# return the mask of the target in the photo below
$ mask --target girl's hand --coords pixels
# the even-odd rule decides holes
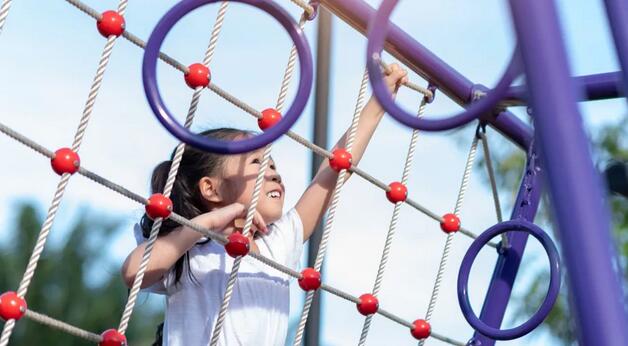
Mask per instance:
[[[388,66],[390,72],[383,78],[389,90],[392,94],[394,98],[401,84],[408,82],[407,71],[408,70],[401,68],[397,63],[393,63]]]
[[[235,231],[234,223],[234,219],[246,217],[247,209],[243,204],[235,203],[218,209],[215,209],[210,212],[198,216],[199,220],[195,220],[213,230],[221,233],[225,235],[229,235]],[[268,230],[265,222],[261,215],[256,210],[253,220],[253,225],[260,231],[264,233],[268,233]]]

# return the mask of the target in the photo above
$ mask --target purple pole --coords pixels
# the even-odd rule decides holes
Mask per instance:
[[[628,1],[624,0],[605,0],[606,10],[608,16],[612,31],[617,53],[623,73],[624,92],[628,95]]]
[[[597,100],[617,98],[625,95],[622,89],[622,81],[621,72],[610,72],[604,73],[574,77],[573,82],[578,89],[583,89],[585,96],[581,101],[592,100]],[[527,104],[527,100],[528,96],[526,90],[526,86],[512,86],[505,96],[505,101],[508,103],[522,105]]]
[[[480,319],[487,325],[497,327],[501,325],[524,252],[529,234],[518,232],[508,233],[510,247],[499,251],[499,255],[480,315]],[[543,171],[539,165],[536,152],[531,148],[527,156],[527,165],[520,186],[511,217],[512,220],[522,219],[532,222],[535,217],[543,188]],[[494,345],[495,341],[475,331],[471,345],[485,346]]]
[[[569,74],[565,50],[558,23],[554,1],[509,0],[522,53],[532,106],[535,112],[534,119],[537,139],[550,188],[550,196],[555,213],[564,262],[567,267],[570,292],[574,308],[576,324],[580,345],[628,345],[628,321],[625,310],[625,304],[618,276],[614,269],[615,252],[611,241],[609,216],[603,197],[600,178],[594,169],[589,150],[589,143],[585,135],[576,102],[578,97]]]

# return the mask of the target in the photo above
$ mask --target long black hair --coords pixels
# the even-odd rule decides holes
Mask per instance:
[[[227,156],[203,151],[190,146],[186,146],[170,196],[173,203],[173,211],[186,218],[190,219],[209,211],[198,185],[199,180],[204,177],[218,175]],[[162,193],[165,186],[176,150],[171,153],[171,160],[163,161],[154,168],[151,180],[151,193]],[[232,128],[218,128],[201,132],[200,135],[220,140],[234,140],[240,137],[249,136],[250,132]],[[189,255],[187,251],[174,265],[175,285],[179,283],[186,265],[189,269]],[[143,237],[148,238],[154,222],[148,215],[144,214],[140,221]],[[180,225],[169,219],[165,219],[159,231],[159,237],[171,232]],[[191,280],[195,281],[192,273],[188,270],[188,275]]]

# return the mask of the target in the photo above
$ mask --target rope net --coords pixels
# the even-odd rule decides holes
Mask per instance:
[[[374,314],[378,314],[409,329],[422,345],[428,336],[453,345],[466,345],[439,333],[429,324],[438,296],[440,285],[446,266],[451,244],[456,233],[475,239],[477,235],[461,226],[458,218],[469,181],[478,143],[482,143],[498,218],[501,222],[501,211],[489,152],[486,132],[480,126],[472,142],[453,214],[442,215],[434,212],[408,197],[406,188],[419,136],[419,130],[413,130],[400,182],[387,184],[355,166],[340,170],[330,201],[320,246],[313,269],[317,272],[321,270],[344,183],[351,172],[387,193],[402,187],[407,195],[402,199],[392,200],[394,207],[372,292],[358,297],[321,282],[317,289],[308,290],[293,345],[300,345],[314,295],[318,289],[359,305],[367,298],[375,299],[378,307],[366,314],[358,345],[365,345]],[[142,205],[148,206],[152,200],[139,195],[80,165],[78,153],[87,128],[110,57],[119,36],[144,49],[147,43],[126,29],[123,22],[122,31],[118,33],[98,30],[107,38],[71,148],[64,148],[54,152],[0,122],[0,132],[53,161],[63,154],[75,155],[70,166],[57,171],[61,177],[30,259],[16,293],[18,302],[24,302],[20,317],[6,321],[0,337],[0,346],[7,346],[17,320],[22,316],[39,323],[95,343],[119,340],[119,345],[126,344],[125,334],[128,327],[155,242],[164,217],[156,218],[146,243],[145,251],[132,286],[118,327],[99,334],[87,331],[26,307],[25,298],[53,224],[67,184],[75,172]],[[446,241],[425,318],[410,322],[381,307],[376,299],[381,287],[401,208],[405,204],[424,214],[440,224],[447,234]],[[217,345],[233,291],[241,261],[256,260],[293,278],[302,279],[303,274],[254,252],[235,259],[215,326],[212,333],[210,345]],[[203,90],[208,89],[243,111],[259,119],[262,113],[212,82],[205,87],[199,86],[194,89],[184,126],[191,128]],[[250,232],[266,169],[269,165],[272,146],[268,144],[265,148],[242,233],[246,235]],[[229,2],[223,1],[220,6],[202,62],[202,66],[209,67],[220,37]],[[367,90],[368,76],[366,70],[361,81],[345,148],[350,154]],[[294,45],[290,51],[275,110],[279,112],[283,109],[296,63],[297,52]],[[186,226],[223,245],[230,241],[227,237],[196,224],[172,211],[167,217],[181,225]],[[166,183],[162,195],[168,198],[171,193],[186,146],[181,142],[176,148]],[[333,153],[312,143],[303,137],[289,130],[285,135],[325,159],[334,158]],[[434,91],[406,81],[406,87],[421,94],[417,117],[423,116],[427,105],[434,97]],[[303,10],[299,23],[301,30],[316,13],[316,8],[303,0],[290,0]],[[100,23],[109,11],[100,13],[78,0],[65,0]],[[190,71],[189,67],[160,51],[158,59],[187,75]],[[3,0],[0,6],[0,34],[7,20],[12,0]],[[120,0],[115,13],[122,21],[127,5],[127,0]],[[381,60],[382,73],[390,73],[388,65]],[[453,222],[455,229],[445,230]],[[496,248],[497,244],[489,242],[489,246]]]

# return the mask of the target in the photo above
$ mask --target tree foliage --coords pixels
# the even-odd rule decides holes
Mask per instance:
[[[119,221],[84,209],[69,229],[59,229],[55,226],[52,230],[65,234],[61,244],[48,244],[40,260],[26,297],[29,309],[61,320],[98,334],[107,329],[117,328],[127,297],[127,289],[124,285],[119,273],[119,263],[114,263],[105,250],[119,227]],[[43,221],[37,207],[30,203],[23,203],[17,207],[13,229],[3,230],[10,238],[0,245],[0,291],[16,290],[28,261]],[[11,345],[94,345],[91,343],[24,318],[18,321],[11,340]],[[162,317],[158,310],[139,301],[126,334],[131,343],[139,345],[148,345],[153,339],[156,326]]]

